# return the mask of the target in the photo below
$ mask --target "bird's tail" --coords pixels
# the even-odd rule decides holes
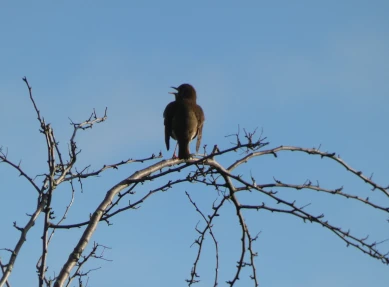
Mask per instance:
[[[189,143],[179,143],[179,150],[178,155],[179,159],[188,159],[190,158]]]

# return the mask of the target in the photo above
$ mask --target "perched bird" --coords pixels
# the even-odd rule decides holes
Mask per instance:
[[[182,159],[188,159],[190,156],[189,145],[190,141],[194,139],[197,135],[196,152],[198,152],[201,142],[203,125],[205,118],[202,108],[196,103],[196,90],[189,84],[183,84],[178,87],[179,88],[171,87],[178,92],[171,93],[175,95],[175,100],[167,105],[164,111],[165,139],[167,150],[169,150],[169,143],[170,137],[177,140],[179,148],[178,158]]]

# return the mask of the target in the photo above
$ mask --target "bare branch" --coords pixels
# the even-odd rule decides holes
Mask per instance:
[[[82,256],[82,259],[77,263],[77,267],[74,274],[70,277],[68,279],[66,286],[70,286],[71,281],[77,277],[79,278],[79,282],[81,283],[83,277],[88,276],[90,272],[95,271],[100,269],[101,267],[90,269],[88,271],[82,272],[81,269],[90,258],[95,258],[107,261],[112,261],[105,258],[104,257],[104,252],[106,249],[110,249],[111,248],[95,243],[94,244],[91,251],[90,251],[88,255],[84,256]],[[100,255],[97,255],[96,253],[99,247],[103,248]]]
[[[30,218],[30,219],[23,229],[21,230],[21,234],[19,239],[12,253],[8,263],[7,262],[6,268],[2,277],[0,280],[0,286],[3,286],[6,281],[7,281],[9,276],[11,273],[15,263],[17,257],[26,239],[27,234],[30,229],[35,223],[36,220],[42,211],[46,204],[46,199],[44,196],[43,198],[37,209],[34,213]]]
[[[223,197],[219,204],[215,206],[215,203],[213,207],[214,212],[208,218],[204,214],[198,207],[194,201],[193,201],[188,193],[189,192],[185,192],[189,200],[196,210],[202,217],[206,223],[205,229],[199,230],[196,226],[196,230],[200,235],[199,237],[194,243],[198,245],[198,250],[196,258],[191,271],[191,278],[185,281],[188,282],[188,286],[190,286],[201,281],[195,278],[201,277],[197,274],[197,266],[199,262],[204,240],[205,240],[205,236],[207,231],[209,232],[213,240],[215,247],[216,264],[215,271],[214,287],[218,286],[218,277],[219,259],[219,255],[218,244],[214,234],[212,230],[212,222],[215,217],[219,216],[218,212],[228,198],[229,197]]]
[[[248,161],[251,158],[269,154],[277,156],[277,152],[284,151],[293,151],[302,152],[306,153],[310,155],[320,155],[322,158],[325,157],[329,158],[337,162],[346,168],[346,169],[354,174],[373,187],[373,190],[377,189],[381,191],[389,197],[389,186],[385,187],[381,186],[374,182],[369,178],[364,175],[361,171],[358,171],[350,166],[338,156],[334,153],[321,152],[317,149],[313,149],[305,148],[290,146],[282,146],[267,150],[256,152],[251,153],[241,159],[237,161],[232,165],[227,168],[228,171],[231,171],[241,164]]]
[[[88,220],[74,224],[63,224],[73,204],[75,195],[74,180],[78,181],[82,192],[84,180],[89,177],[99,176],[108,169],[118,169],[124,165],[132,163],[145,163],[162,157],[162,153],[139,159],[130,158],[113,164],[105,165],[92,172],[89,164],[79,169],[76,165],[81,149],[77,146],[76,137],[79,131],[90,129],[96,124],[103,122],[107,119],[107,108],[102,117],[98,117],[95,109],[86,120],[80,123],[70,122],[73,127],[68,144],[68,155],[63,156],[51,124],[46,124],[38,109],[32,94],[32,89],[26,78],[23,78],[40,125],[40,131],[45,137],[47,152],[47,170],[41,174],[43,181],[41,188],[23,170],[20,163],[15,164],[8,160],[7,155],[0,147],[0,160],[18,171],[34,188],[38,193],[37,207],[24,227],[14,222],[13,227],[21,233],[14,249],[4,248],[0,250],[11,252],[7,263],[0,262],[1,276],[0,286],[9,285],[8,279],[13,269],[18,255],[29,231],[36,221],[41,212],[45,214],[41,233],[42,251],[36,266],[39,280],[39,286],[70,286],[73,279],[77,279],[80,286],[88,284],[89,273],[100,268],[93,268],[85,271],[86,262],[93,258],[106,260],[102,255],[107,247],[94,243],[91,251],[85,255],[89,242],[100,221],[104,221],[109,225],[112,217],[128,210],[136,210],[149,198],[156,193],[165,191],[183,183],[200,183],[204,186],[214,188],[218,196],[212,205],[212,211],[207,215],[202,211],[187,192],[186,195],[204,223],[196,225],[197,237],[194,244],[198,249],[189,277],[186,281],[190,286],[201,281],[198,272],[200,262],[203,258],[204,243],[207,235],[211,236],[215,249],[216,260],[214,286],[218,286],[219,274],[219,244],[214,233],[214,225],[222,207],[227,201],[232,204],[239,228],[240,249],[235,270],[227,284],[234,287],[242,275],[244,267],[249,267],[250,277],[255,287],[259,286],[255,261],[257,254],[252,246],[259,235],[254,236],[244,216],[249,211],[266,211],[284,214],[317,224],[332,232],[349,246],[389,265],[389,254],[381,251],[382,245],[387,239],[379,241],[371,241],[368,236],[358,237],[351,231],[328,222],[322,213],[308,212],[311,208],[307,208],[311,203],[298,203],[294,200],[285,200],[279,189],[311,191],[324,193],[356,201],[371,209],[376,209],[388,215],[389,211],[387,201],[378,202],[373,198],[352,194],[339,187],[335,189],[324,188],[308,180],[301,184],[286,183],[274,178],[274,183],[258,183],[254,176],[234,174],[236,168],[257,157],[268,155],[278,156],[282,151],[291,151],[330,159],[337,165],[343,166],[345,170],[367,183],[374,190],[378,190],[389,197],[389,186],[384,186],[373,181],[373,175],[368,177],[360,171],[352,167],[334,153],[323,152],[315,148],[306,148],[291,146],[284,146],[263,150],[268,143],[261,133],[257,135],[257,129],[251,132],[239,128],[237,134],[227,136],[232,138],[233,146],[222,151],[216,143],[209,155],[204,144],[204,156],[200,155],[186,160],[173,159],[163,160],[142,168],[118,183],[108,190]],[[76,245],[63,265],[57,277],[47,279],[49,245],[57,229],[81,228],[85,227]],[[55,189],[62,183],[70,182],[71,198],[58,222],[52,223],[55,218],[51,204]],[[238,193],[247,191],[259,194],[267,200],[259,202],[251,201],[247,204],[241,202]],[[218,157],[235,152],[238,156],[228,165],[219,164]],[[157,179],[163,181],[156,187],[145,189],[147,183]],[[175,180],[166,178],[189,168]],[[98,248],[103,248],[102,253],[97,255]],[[130,199],[126,203],[123,198]]]
[[[387,212],[389,212],[389,207],[384,207],[376,204],[370,201],[368,197],[364,199],[355,195],[349,194],[342,191],[344,187],[342,187],[335,189],[329,189],[321,188],[320,186],[316,185],[312,185],[310,181],[301,185],[299,185],[283,183],[282,182],[277,180],[278,181],[274,184],[275,183],[266,184],[262,184],[256,185],[257,187],[262,188],[270,188],[275,187],[292,188],[298,190],[304,189],[308,189],[340,196],[350,199],[353,199],[368,205],[374,208]],[[245,189],[248,186],[244,186]]]
[[[87,227],[73,251],[70,255],[67,261],[61,270],[60,274],[59,274],[54,286],[63,286],[64,280],[69,277],[70,272],[80,257],[82,253],[85,249],[92,235],[96,229],[98,223],[111,202],[112,202],[114,197],[122,190],[126,188],[131,184],[149,176],[150,174],[163,168],[174,164],[181,160],[170,160],[157,163],[145,169],[137,171],[133,175],[122,181],[116,185],[108,191],[105,198],[98,207],[92,215],[89,223]]]
[[[324,227],[325,227],[333,232],[344,241],[349,245],[353,246],[361,251],[366,254],[370,255],[370,256],[380,260],[385,264],[389,264],[389,259],[388,255],[383,254],[378,251],[375,244],[369,244],[365,243],[363,239],[359,239],[352,235],[348,232],[343,231],[339,228],[331,225],[326,221],[321,220],[325,215],[314,216],[297,207],[294,202],[289,202],[280,198],[276,196],[273,192],[264,190],[248,182],[243,180],[241,177],[233,175],[224,170],[225,169],[220,168],[218,164],[211,160],[208,160],[208,163],[219,167],[220,171],[224,174],[224,176],[230,177],[237,181],[270,197],[275,200],[277,204],[283,204],[291,208],[287,210],[267,207],[263,202],[261,205],[240,205],[240,209],[266,209],[275,212],[289,213],[290,214],[301,218],[308,221],[318,223]]]
[[[0,270],[2,271],[2,275],[3,274],[5,270],[5,267],[2,263],[0,258]],[[11,286],[8,280],[5,282],[7,287],[10,287]]]
[[[42,130],[43,129],[45,125],[44,120],[41,118],[40,113],[40,112],[37,107],[33,98],[32,93],[32,87],[30,86],[26,77],[23,77],[23,81],[26,83],[29,93],[30,99],[33,104],[35,110],[37,114],[37,118],[41,125]]]
[[[20,162],[18,165],[8,160],[7,155],[7,154],[3,152],[1,148],[0,149],[0,163],[2,162],[6,163],[16,169],[20,174],[20,176],[22,176],[28,180],[34,188],[39,194],[41,193],[41,189],[35,184],[34,180],[23,171],[20,166]]]
[[[162,154],[161,153],[157,156],[153,154],[150,157],[142,159],[133,159],[131,158],[120,162],[115,164],[105,165],[101,168],[97,170],[90,173],[84,173],[85,169],[79,173],[73,174],[70,176],[65,177],[63,181],[67,181],[78,178],[76,179],[87,178],[93,176],[97,176],[104,171],[108,169],[117,169],[122,165],[124,165],[132,163],[144,163],[144,162],[160,158],[162,158]]]

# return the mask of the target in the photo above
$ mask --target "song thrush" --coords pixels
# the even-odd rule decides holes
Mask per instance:
[[[169,143],[170,137],[177,140],[179,148],[178,158],[182,159],[188,159],[190,156],[189,145],[190,141],[194,139],[197,135],[196,152],[198,152],[202,137],[202,130],[205,117],[202,109],[196,102],[196,90],[189,84],[183,84],[178,87],[179,88],[171,87],[178,92],[171,93],[175,95],[175,100],[167,105],[164,111],[165,139],[167,150],[169,150]]]

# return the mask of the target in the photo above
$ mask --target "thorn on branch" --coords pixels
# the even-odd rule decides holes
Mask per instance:
[[[220,152],[220,151],[217,145],[214,145],[213,149],[211,153],[212,154],[216,154],[214,153]]]
[[[17,225],[16,221],[14,221],[13,224],[14,227],[21,232],[23,232],[23,228],[22,228],[18,226]]]

